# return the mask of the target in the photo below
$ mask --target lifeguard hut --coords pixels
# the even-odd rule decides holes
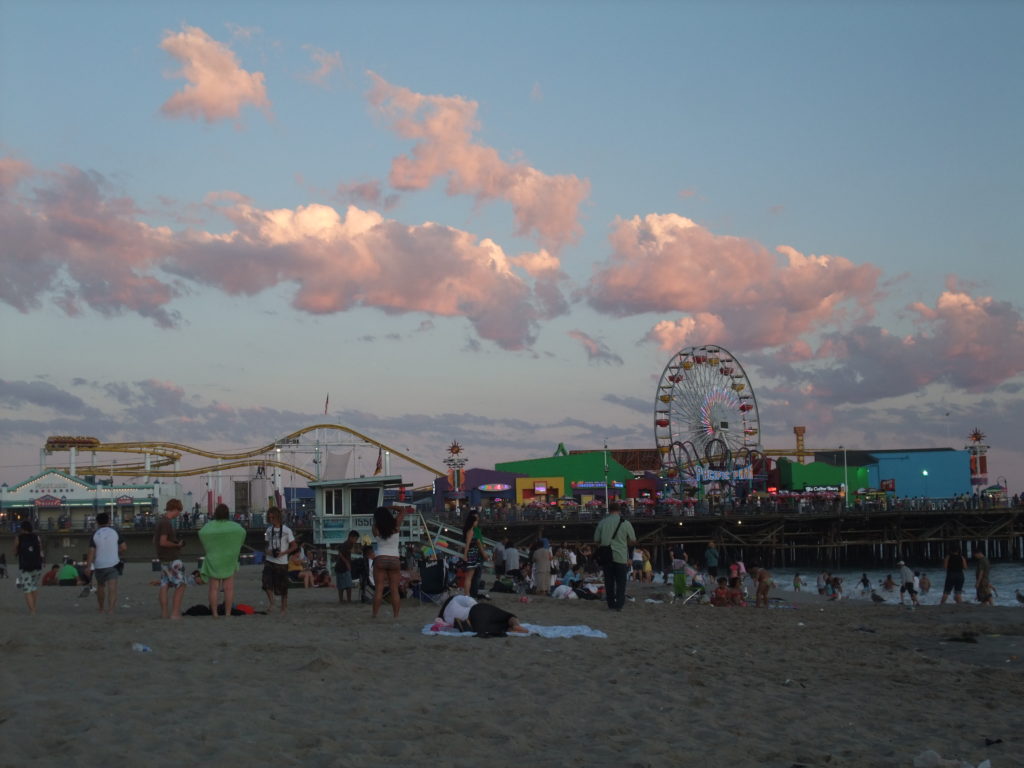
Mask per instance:
[[[314,544],[325,546],[343,543],[351,530],[358,532],[361,538],[372,536],[373,516],[375,510],[384,504],[385,489],[402,487],[402,477],[397,475],[377,475],[366,477],[313,481],[308,485],[314,490],[315,510],[313,525]],[[422,518],[417,515],[408,515],[403,523],[400,540],[418,540],[424,530]]]

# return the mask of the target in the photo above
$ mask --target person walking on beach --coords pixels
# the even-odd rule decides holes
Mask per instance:
[[[164,514],[158,519],[154,533],[154,543],[161,570],[159,597],[162,618],[182,619],[181,607],[185,589],[187,576],[180,557],[180,551],[186,543],[179,539],[172,521],[182,513],[182,502],[177,499],[171,499],[166,503]],[[174,593],[169,607],[168,593],[173,587]]]
[[[262,576],[262,587],[267,597],[268,612],[273,612],[275,605],[275,596],[280,598],[280,613],[284,614],[287,610],[288,584],[288,563],[290,555],[297,547],[296,539],[291,528],[283,524],[281,510],[273,505],[267,511],[267,519],[270,524],[264,534],[266,545],[265,561]]]
[[[959,604],[963,602],[962,595],[967,562],[959,549],[953,549],[944,559],[945,578],[942,596],[940,600],[940,605],[945,604],[950,594],[953,593],[955,602]]]
[[[97,528],[91,538],[85,566],[87,575],[94,575],[96,580],[96,594],[99,612],[113,614],[117,603],[118,581],[121,572],[119,566],[121,558],[127,547],[120,533],[110,526],[110,515],[106,512],[101,512],[96,515]]]
[[[914,572],[901,560],[896,564],[900,569],[901,584],[899,592],[900,594],[900,604],[904,605],[904,594],[909,593],[913,606],[918,606],[919,604],[917,593],[914,583],[915,577]]]
[[[20,523],[20,530],[15,545],[14,553],[18,560],[20,574],[17,582],[24,595],[27,606],[31,615],[36,615],[38,591],[44,563],[41,540],[38,535],[33,532],[32,524],[27,520]]]
[[[636,544],[636,535],[633,527],[629,521],[622,519],[619,502],[614,502],[609,505],[609,513],[600,521],[595,530],[594,541],[599,547],[608,545],[611,549],[612,561],[602,566],[607,605],[610,610],[621,611],[625,603],[627,574],[629,561],[628,546]]]
[[[377,547],[373,562],[373,574],[375,587],[372,611],[372,615],[375,619],[380,611],[385,587],[389,589],[394,619],[398,618],[400,610],[400,591],[401,573],[399,547],[401,525],[407,510],[406,506],[399,508],[397,515],[393,515],[388,507],[378,507],[374,514],[373,533],[377,540]]]
[[[208,599],[212,617],[217,618],[219,614],[218,600],[220,589],[224,594],[224,615],[230,616],[233,606],[235,575],[239,566],[239,555],[246,536],[246,530],[238,523],[231,520],[229,508],[224,504],[218,504],[215,509],[213,519],[207,522],[199,531],[199,537],[205,553],[200,573],[208,583]]]

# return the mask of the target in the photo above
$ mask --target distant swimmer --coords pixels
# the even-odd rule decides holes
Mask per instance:
[[[885,598],[881,596],[873,589],[871,591],[871,598],[874,603],[878,604],[886,602]]]
[[[1022,590],[1018,589],[1015,592],[1016,598],[1018,602],[1019,603],[1024,604],[1024,593],[1023,595],[1021,591]]]

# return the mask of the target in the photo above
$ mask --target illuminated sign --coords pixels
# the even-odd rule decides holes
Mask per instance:
[[[841,489],[837,486],[805,486],[804,491],[810,493],[838,493]]]
[[[497,492],[506,491],[511,489],[511,485],[498,483],[491,484],[486,484],[479,486],[478,490],[486,492]]]
[[[603,481],[575,481],[570,484],[575,489],[604,488],[606,484]],[[624,487],[622,481],[609,481],[607,484],[610,488],[620,489]]]
[[[696,467],[695,474],[697,482],[727,481],[740,480],[753,480],[752,466],[749,465],[740,469],[732,470],[710,470],[700,466]]]
[[[125,495],[119,496],[116,500],[117,505],[133,505],[134,501],[133,497]]]
[[[47,495],[35,499],[34,504],[38,507],[60,507],[62,503],[61,499],[53,496]]]
[[[546,482],[534,482],[534,494],[546,494],[548,491],[548,487]]]

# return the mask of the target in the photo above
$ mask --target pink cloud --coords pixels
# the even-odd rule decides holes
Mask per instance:
[[[969,295],[955,277],[948,277],[945,289],[932,308],[918,301],[908,308],[918,316],[919,333],[905,341],[905,345],[925,348],[936,374],[956,385],[972,390],[986,390],[1024,371],[1024,320],[1019,310],[1008,302],[998,301],[991,297],[976,297]]]
[[[134,311],[166,327],[176,324],[177,316],[164,307],[178,292],[173,286],[148,274],[168,250],[170,231],[138,222],[134,205],[130,200],[107,196],[103,177],[69,168],[58,174],[42,177],[47,183],[35,190],[33,198],[4,198],[0,203],[0,228],[5,232],[0,252],[0,298],[23,313],[39,307],[44,296],[57,291],[57,303],[69,314],[78,314],[83,304],[109,316]]]
[[[446,177],[448,195],[468,194],[484,200],[501,199],[512,205],[519,235],[535,234],[546,247],[556,249],[575,239],[581,231],[578,219],[580,206],[589,194],[589,182],[572,175],[547,175],[525,164],[504,162],[494,148],[474,142],[473,135],[478,128],[477,103],[457,96],[424,95],[389,83],[371,71],[373,86],[368,96],[370,103],[391,121],[391,126],[400,137],[416,141],[411,153],[393,159],[390,177],[391,186],[404,190],[425,189],[437,178]]]
[[[0,157],[0,194],[16,187],[22,179],[28,177],[32,172],[32,166],[26,162],[10,156]]]
[[[317,85],[326,86],[330,77],[334,72],[342,70],[342,59],[339,52],[329,52],[308,44],[302,47],[307,51],[317,68],[312,72],[305,75],[305,79]]]
[[[561,262],[558,256],[544,249],[534,253],[526,253],[510,258],[510,262],[526,271],[534,280],[534,290],[542,310],[543,317],[550,318],[567,313],[570,307],[562,291],[562,285],[569,277],[561,270]]]
[[[229,219],[234,228],[227,232],[155,228],[139,222],[133,201],[108,196],[102,177],[72,169],[48,178],[32,198],[0,197],[0,225],[6,235],[0,247],[0,300],[28,313],[50,295],[70,315],[88,308],[110,315],[133,311],[166,326],[176,324],[178,315],[167,308],[188,280],[215,287],[227,293],[252,295],[283,283],[296,286],[293,304],[299,310],[315,314],[342,312],[355,307],[375,307],[390,313],[423,312],[436,316],[468,318],[478,335],[508,349],[524,348],[533,342],[544,293],[531,290],[499,245],[490,240],[435,223],[407,226],[351,205],[344,213],[319,203],[293,209],[261,210],[237,193],[212,194],[206,199],[211,211]]]
[[[241,67],[233,51],[226,45],[211,38],[202,29],[185,25],[179,33],[166,32],[161,47],[182,64],[181,69],[170,76],[184,78],[189,82],[162,105],[161,112],[171,117],[201,118],[210,123],[223,119],[238,117],[243,106],[250,105],[266,110],[271,106],[266,91],[263,72],[250,73]]]
[[[875,325],[861,325],[844,332],[827,333],[810,358],[806,348],[794,348],[791,355],[763,356],[755,362],[763,374],[778,381],[787,381],[788,396],[795,402],[825,405],[866,403],[910,394],[932,385],[944,385],[971,392],[991,392],[1024,372],[1024,319],[1019,309],[1006,302],[970,295],[952,278],[933,306],[918,302],[909,307],[916,317],[917,331],[901,336]]]
[[[657,323],[647,336],[667,350],[695,343],[720,343],[739,350],[788,345],[810,331],[846,320],[852,307],[861,320],[873,316],[880,270],[872,265],[857,266],[843,257],[805,255],[788,246],[779,246],[774,254],[757,242],[737,237],[717,235],[678,214],[654,214],[617,221],[610,236],[612,255],[610,263],[597,270],[586,291],[592,307],[617,317],[652,312],[683,312],[686,316]]]
[[[623,364],[622,358],[618,355],[614,353],[602,342],[596,340],[587,334],[579,330],[571,330],[567,335],[571,338],[579,342],[587,353],[588,361],[595,362],[619,365]]]
[[[296,284],[294,307],[315,314],[336,313],[360,306],[376,307],[390,313],[419,312],[469,319],[480,336],[512,350],[530,345],[537,316],[528,287],[514,271],[500,246],[488,239],[479,239],[469,233],[429,222],[418,226],[406,226],[375,213],[350,206],[343,217],[332,207],[315,204],[292,209],[262,210],[240,202],[221,211],[237,228],[226,234],[191,233],[169,269],[196,282],[212,285],[232,294],[253,294],[283,282]]]

